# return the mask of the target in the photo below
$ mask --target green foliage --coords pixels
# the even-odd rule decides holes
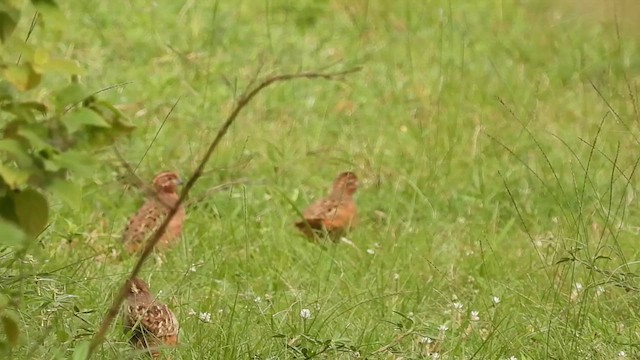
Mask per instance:
[[[78,208],[82,199],[81,178],[91,174],[96,162],[92,158],[94,152],[110,144],[133,129],[123,114],[108,102],[98,99],[93,92],[76,80],[85,72],[75,61],[57,58],[44,49],[25,43],[12,43],[9,53],[3,48],[12,40],[21,15],[19,5],[4,1],[0,5],[0,119],[0,248],[12,248],[14,256],[21,256],[25,254],[29,244],[47,228],[52,210],[46,194],[50,194],[74,208]],[[19,340],[18,319],[9,305],[5,304],[4,308],[0,307],[0,315],[6,339],[0,340],[0,348],[9,348],[17,345]],[[49,0],[31,0],[32,4],[41,16],[57,9],[56,2]],[[50,86],[45,84],[45,79],[54,76],[70,79],[67,83]]]
[[[46,89],[49,95],[43,99],[35,98],[34,94],[40,93],[43,78],[52,73],[61,74],[73,79],[84,72],[74,61],[55,58],[44,50],[23,43],[19,48],[20,53],[14,55],[21,60],[16,63],[10,62],[6,53],[0,64],[0,120],[2,128],[0,143],[0,189],[3,218],[17,224],[32,240],[44,229],[48,220],[48,204],[41,192],[50,192],[72,206],[78,206],[81,192],[80,186],[69,179],[69,173],[84,175],[90,173],[89,155],[93,150],[110,144],[121,135],[133,130],[121,112],[107,102],[96,99],[93,93],[77,81],[52,89]],[[3,42],[7,41],[19,19],[19,11],[5,3],[0,16]],[[34,5],[55,7],[55,3],[51,1],[34,1]]]

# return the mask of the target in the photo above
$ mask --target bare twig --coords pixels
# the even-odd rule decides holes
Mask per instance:
[[[361,67],[357,67],[348,70],[330,73],[304,72],[293,74],[286,74],[269,77],[258,84],[249,91],[245,92],[240,98],[218,132],[216,136],[209,146],[198,166],[183,188],[178,201],[170,210],[168,214],[160,226],[148,239],[144,249],[126,281],[123,282],[110,307],[107,311],[98,329],[91,342],[87,356],[87,360],[93,355],[100,344],[104,341],[107,332],[118,313],[127,293],[127,281],[137,277],[145,261],[150,255],[170,222],[184,201],[186,196],[202,174],[205,167],[220,142],[240,113],[250,102],[254,97],[264,89],[276,83],[299,79],[317,79],[334,80],[346,75],[359,71]]]

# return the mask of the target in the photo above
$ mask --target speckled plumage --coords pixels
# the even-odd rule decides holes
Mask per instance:
[[[146,238],[152,234],[159,227],[166,217],[172,207],[178,202],[179,196],[177,192],[177,186],[180,182],[178,175],[172,172],[164,172],[157,175],[154,179],[153,184],[153,188],[156,194],[148,199],[133,217],[129,221],[124,231],[122,239],[126,249],[131,253],[139,251],[142,247]],[[171,246],[180,237],[182,230],[182,226],[185,216],[185,210],[183,206],[180,207],[157,244],[161,247]]]
[[[308,237],[313,238],[319,234],[326,233],[336,242],[339,236],[354,226],[357,220],[357,208],[352,195],[357,191],[358,185],[358,177],[352,172],[345,172],[338,175],[333,185],[332,191],[328,196],[313,203],[303,212],[303,216],[304,220],[296,223],[296,227],[304,234]]]
[[[142,279],[135,278],[128,283],[129,287],[123,313],[123,323],[125,333],[131,335],[130,342],[133,346],[139,349],[146,349],[154,359],[159,356],[158,347],[165,346],[174,346],[178,344],[179,323],[174,313],[165,305],[155,301],[154,297],[150,292],[148,285]]]

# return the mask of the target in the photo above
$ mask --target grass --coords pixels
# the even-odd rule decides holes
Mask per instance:
[[[81,81],[97,90],[117,84],[126,84],[100,95],[123,106],[139,129],[118,147],[131,164],[141,163],[138,174],[148,181],[158,171],[172,168],[187,176],[194,169],[237,96],[261,67],[264,75],[308,69],[362,65],[363,70],[342,82],[302,81],[281,84],[261,94],[244,112],[226,137],[190,197],[196,198],[218,184],[246,177],[248,182],[200,199],[189,208],[182,243],[167,254],[162,264],[150,260],[142,276],[181,319],[181,346],[168,352],[175,359],[356,359],[508,359],[609,359],[639,356],[637,271],[638,211],[636,195],[640,122],[637,93],[640,52],[637,33],[611,18],[595,18],[566,1],[560,6],[551,1],[294,1],[277,0],[232,2],[210,1],[173,2],[69,2],[62,5],[68,20],[35,32],[30,41],[80,62],[90,71]],[[22,340],[12,357],[42,359],[70,357],[76,345],[90,338],[135,259],[118,259],[120,233],[127,219],[143,201],[141,194],[117,181],[118,159],[107,152],[100,158],[100,170],[85,186],[82,209],[69,209],[60,203],[38,249],[16,270],[30,276],[22,285]],[[296,213],[290,202],[301,208],[326,192],[337,172],[355,170],[363,181],[357,196],[362,223],[349,237],[359,249],[341,245],[324,250],[305,241],[293,230]],[[130,348],[118,322],[95,358],[116,359],[141,357]],[[162,127],[163,120],[176,101],[177,106]],[[308,320],[299,315],[304,308],[312,313]]]

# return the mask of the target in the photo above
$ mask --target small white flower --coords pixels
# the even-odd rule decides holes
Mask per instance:
[[[312,315],[310,310],[305,308],[300,310],[300,317],[305,320],[310,319]]]
[[[440,325],[438,329],[442,333],[446,332],[449,328],[448,327],[446,324],[441,324],[443,325]]]
[[[195,264],[191,264],[190,268],[189,269],[190,272],[196,272],[197,270],[196,266]]]
[[[432,359],[440,359],[440,354],[436,352],[437,353],[432,353],[431,355]]]
[[[34,264],[36,263],[36,259],[30,254],[26,254],[24,257],[23,262],[25,263]]]
[[[571,301],[577,301],[583,288],[583,286],[581,283],[577,282],[574,285],[573,283],[573,288],[571,291],[570,297]]]
[[[454,309],[459,310],[461,310],[463,308],[463,304],[459,302],[455,302],[451,305],[453,305]]]
[[[394,273],[393,278],[394,281],[398,281],[400,277],[401,276],[397,273]]]
[[[491,298],[493,304],[495,305],[499,304],[501,300],[500,299],[500,298],[496,296],[492,296],[492,300]]]
[[[211,313],[205,312],[199,314],[199,319],[204,322],[209,323],[211,320]]]
[[[371,255],[375,254],[375,251],[372,249],[370,248],[366,250],[367,253]]]
[[[513,356],[511,356],[507,359],[510,360],[518,360],[517,357]]]
[[[605,292],[605,288],[602,286],[597,286],[596,289],[596,296],[598,296],[598,297],[604,294]]]
[[[256,303],[260,303],[262,300],[263,299],[259,296],[258,296],[254,298],[254,302]]]
[[[430,344],[434,341],[431,338],[427,337],[421,337],[419,341],[422,344]]]
[[[619,357],[626,357],[626,353],[624,351],[620,351],[618,354]]]
[[[471,311],[470,316],[470,320],[473,321],[478,321],[480,320],[479,316],[479,312],[477,311]]]
[[[578,282],[574,284],[574,287],[577,292],[579,292],[583,289],[583,285],[580,283]]]

